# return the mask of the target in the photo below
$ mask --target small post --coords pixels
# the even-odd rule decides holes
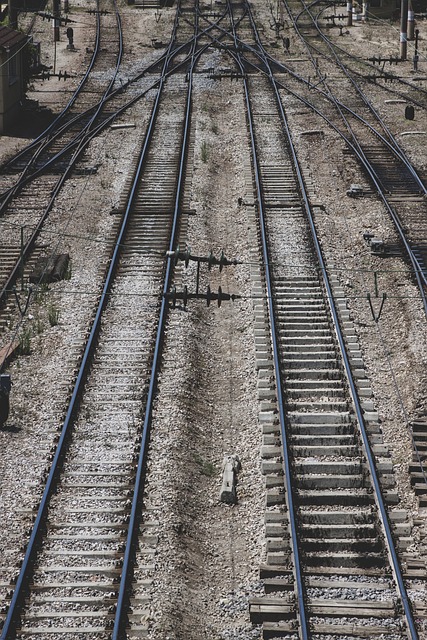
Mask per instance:
[[[415,31],[415,50],[413,58],[413,62],[414,70],[417,71],[418,69],[419,54],[418,53],[418,43],[419,31],[417,28]]]
[[[400,56],[401,60],[407,60],[407,33],[408,11],[408,0],[401,0],[401,12],[400,35]]]
[[[407,37],[408,41],[413,41],[414,39],[414,27],[415,23],[414,18],[414,13],[412,4],[412,0],[408,0],[408,12],[407,33]]]
[[[9,413],[9,396],[11,388],[11,379],[9,374],[1,374],[0,377],[0,426],[4,425],[8,419]]]
[[[279,13],[278,18],[280,22],[280,23],[284,25],[284,4],[283,2],[279,2]]]
[[[24,289],[24,234],[25,226],[21,226],[21,235],[20,256],[20,262],[21,284],[21,290],[23,293]]]
[[[347,3],[347,10],[348,14],[347,19],[347,26],[352,26],[352,22],[353,6],[352,0],[349,0]]]
[[[238,456],[236,454],[224,456],[223,465],[223,476],[220,497],[221,502],[228,504],[237,504],[237,492],[236,488],[237,482],[237,473],[241,468],[241,464]]]
[[[198,261],[197,264],[197,268],[196,285],[196,295],[200,294],[199,293],[199,288],[200,270],[200,261]]]
[[[69,44],[67,45],[67,49],[69,50],[73,50],[75,49],[73,40],[74,34],[73,28],[72,27],[68,27],[66,33],[68,40],[69,40]]]
[[[64,0],[64,11],[65,13],[69,13],[69,0]]]

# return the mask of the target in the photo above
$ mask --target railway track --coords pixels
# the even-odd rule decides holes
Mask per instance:
[[[86,70],[67,104],[40,135],[15,156],[6,162],[2,170],[3,182],[8,181],[0,187],[3,194],[2,211],[12,194],[18,191],[25,178],[38,173],[53,158],[69,145],[73,139],[92,123],[97,111],[102,108],[103,99],[111,92],[120,64],[123,53],[123,42],[120,15],[115,2],[111,3],[112,13],[101,13],[98,2],[93,12],[95,16],[95,37],[92,53],[88,48],[88,57]],[[114,46],[105,47],[104,39]],[[81,122],[83,113],[85,120]]]
[[[376,58],[384,57],[385,59],[382,66],[374,62],[375,57],[370,59],[359,56],[354,56],[350,52],[333,41],[333,37],[328,37],[325,27],[332,16],[324,15],[329,9],[313,5],[307,12],[307,8],[300,9],[299,4],[296,8],[295,18],[290,18],[301,24],[302,30],[309,30],[315,27],[322,40],[317,44],[314,40],[309,45],[312,52],[323,56],[326,52],[322,45],[326,44],[328,49],[331,53],[330,60],[334,60],[337,57],[344,61],[349,73],[356,78],[357,83],[363,85],[368,94],[377,85],[381,86],[382,90],[390,95],[400,99],[424,110],[426,92],[419,82],[417,73],[412,80],[399,75],[400,62],[395,54],[395,46],[383,46],[380,54]],[[390,66],[386,67],[388,54]],[[351,36],[351,29],[347,34]],[[391,39],[394,39],[394,33]]]
[[[120,63],[123,49],[120,16],[116,6],[112,3],[116,35],[116,47],[100,52],[105,29],[111,31],[111,24],[104,24],[98,12],[94,50],[86,72],[76,91],[66,106],[43,134],[3,167],[3,196],[0,207],[4,232],[1,250],[6,259],[1,261],[0,276],[0,299],[3,308],[17,279],[24,272],[26,281],[38,258],[46,255],[46,247],[38,239],[56,199],[84,146],[81,141],[77,148],[70,143],[74,140],[89,139],[91,128],[102,110],[103,104],[112,89]],[[107,77],[104,85],[95,79],[97,90],[90,88],[91,74],[97,76],[103,68]],[[10,302],[2,316],[2,325],[7,326],[10,310]],[[80,98],[87,91],[93,106],[87,109],[87,98]],[[88,115],[82,120],[77,114],[82,111]],[[71,144],[71,151],[66,155],[62,154]],[[111,16],[103,19],[111,21]]]
[[[275,402],[265,416],[264,433],[263,468],[266,475],[267,505],[279,507],[266,512],[268,565],[263,572],[270,580],[267,588],[281,593],[272,598],[252,600],[252,621],[263,624],[263,637],[294,637],[309,637],[313,634],[364,637],[419,636],[401,571],[385,503],[394,503],[392,469],[383,450],[375,462],[368,435],[379,432],[376,413],[371,411],[371,402],[359,398],[368,383],[363,379],[354,382],[352,371],[357,365],[357,345],[348,356],[310,209],[309,200],[287,131],[287,125],[277,87],[267,66],[271,83],[251,73],[245,83],[249,125],[254,163],[256,196],[260,212],[260,223],[266,269],[266,284],[273,344],[272,359],[264,374],[267,379],[275,371],[278,409],[279,421],[274,420]],[[340,591],[338,600],[334,596],[339,574],[346,574],[349,590],[346,597]],[[329,576],[331,583],[325,582],[318,590],[311,587],[315,575]],[[396,579],[396,590],[384,589],[384,582],[390,574]],[[266,58],[257,39],[262,64]],[[292,573],[292,588],[284,578]],[[369,583],[361,581],[362,575],[370,577]],[[290,538],[282,533],[289,528]],[[257,112],[262,99],[263,111]],[[381,593],[382,606],[377,605]]]
[[[4,224],[8,231],[8,253],[20,256],[11,269],[4,264],[2,288],[0,290],[0,303],[4,304],[25,264],[32,266],[31,257],[41,231],[67,178],[71,175],[77,162],[82,156],[89,143],[117,118],[128,110],[139,100],[157,88],[162,80],[161,71],[166,54],[162,54],[155,62],[147,66],[124,86],[112,89],[122,55],[122,41],[120,17],[117,9],[115,15],[118,31],[118,46],[117,65],[110,81],[102,94],[95,98],[93,107],[83,111],[83,115],[71,116],[69,122],[59,126],[58,132],[49,135],[47,140],[28,162],[14,187],[6,191],[0,209],[4,219]],[[181,66],[186,63],[192,41],[184,39],[168,45],[175,47],[167,72],[168,76],[179,70]],[[79,171],[96,172],[96,167],[85,167],[84,162]],[[84,91],[85,84],[83,81],[78,91]],[[18,164],[25,153],[18,154]],[[100,37],[98,33],[97,43],[99,48]],[[214,27],[209,26],[204,30],[208,31]],[[91,66],[86,77],[90,77]],[[77,93],[70,105],[76,101]],[[7,316],[2,323],[7,324]],[[32,260],[38,259],[37,253]]]
[[[347,56],[324,35],[320,26],[323,10],[316,15],[305,5],[295,22],[296,28],[306,49],[322,56],[320,60],[327,60],[326,67],[311,55],[311,59],[319,79],[326,78],[326,72],[332,73],[337,62],[345,84],[339,85],[338,98],[341,105],[345,104],[349,115],[368,113],[373,131],[383,131],[380,141],[367,143],[365,135],[349,124],[352,135],[355,139],[356,147],[353,151],[360,159],[369,179],[382,200],[394,226],[397,235],[385,250],[385,255],[392,255],[397,245],[407,258],[411,271],[419,289],[425,312],[425,251],[424,238],[426,231],[424,222],[426,201],[424,183],[407,159],[407,155],[390,131],[378,109],[373,106],[374,102],[381,104],[378,93],[380,88],[376,85],[377,96],[369,97],[372,88],[359,73],[355,74],[351,66],[355,62],[351,56]],[[413,445],[412,484],[416,484],[420,502],[422,505],[426,489],[426,477],[422,441],[418,435],[411,435]],[[404,98],[407,104],[414,103],[419,108],[424,108],[424,92],[421,88],[417,93],[413,85],[402,83],[408,92],[399,95]],[[313,39],[304,42],[303,34],[297,25],[298,21],[303,15],[311,21],[311,27],[316,28],[320,41],[315,45]],[[355,97],[348,101],[346,93]],[[327,81],[322,80],[322,86],[327,87]],[[291,17],[290,4],[286,6]],[[361,158],[358,148],[364,153]],[[383,91],[389,92],[386,86]],[[371,188],[367,185],[368,193]]]
[[[408,260],[426,310],[423,252],[421,248],[426,230],[419,224],[424,215],[419,215],[426,205],[425,197],[426,187],[411,164],[403,150],[389,130],[383,119],[365,94],[361,86],[346,68],[319,29],[320,41],[326,49],[327,57],[316,59],[310,54],[313,67],[322,88],[318,92],[319,102],[305,93],[303,100],[331,125],[346,142],[361,164],[368,180],[383,201]],[[342,80],[334,83],[338,90],[331,91],[326,78],[328,74],[336,72],[338,66]],[[325,97],[336,107],[341,124],[322,104]],[[312,22],[312,26],[318,28],[315,18],[308,8],[304,4],[304,8]],[[300,74],[294,74],[294,78],[304,83],[310,89],[313,83],[304,80]],[[304,35],[294,20],[299,36],[304,43]],[[288,14],[292,17],[291,8],[287,6]],[[310,51],[311,44],[306,44],[306,50]],[[317,52],[323,50],[316,47]]]
[[[248,217],[259,222],[261,268],[255,267],[254,304],[258,382],[263,436],[262,465],[266,489],[266,562],[259,568],[265,595],[251,598],[250,619],[261,626],[263,638],[289,637],[416,638],[425,612],[416,581],[420,572],[401,569],[410,525],[398,505],[389,453],[382,443],[381,431],[357,343],[337,279],[328,276],[310,208],[310,201],[288,133],[279,90],[245,4],[227,5],[232,27],[224,26],[224,17],[205,16],[208,32],[201,30],[202,15],[189,2],[178,6],[175,36],[160,63],[162,67],[152,116],[128,195],[115,211],[123,216],[107,278],[59,441],[19,576],[11,566],[6,573],[17,586],[7,594],[10,602],[1,639],[83,635],[98,638],[143,637],[149,633],[149,588],[146,574],[153,570],[151,548],[158,525],[144,509],[146,460],[170,295],[173,284],[173,260],[165,261],[165,254],[185,242],[186,219],[190,213],[189,190],[193,138],[191,117],[193,74],[208,44],[224,51],[236,64],[235,77],[243,80],[254,180],[247,178],[254,195],[245,205]],[[173,355],[168,354],[169,367],[174,368]]]
[[[147,630],[137,613],[128,614],[130,578],[136,541],[139,535],[140,509],[146,452],[168,303],[164,294],[171,288],[172,261],[165,267],[166,249],[173,250],[181,233],[185,233],[185,221],[180,220],[186,208],[184,193],[186,160],[191,150],[189,122],[192,92],[191,80],[192,64],[187,72],[165,79],[165,70],[176,53],[172,46],[165,62],[155,106],[137,166],[103,293],[79,373],[34,527],[4,625],[1,638],[65,636],[76,633],[99,637],[122,637],[125,625],[131,625],[131,632],[138,637]],[[191,40],[188,22],[180,29],[185,41]],[[144,585],[136,580],[133,585],[136,592]],[[197,40],[193,40],[190,62],[194,54]],[[198,28],[195,14],[193,33]],[[102,316],[102,331],[98,327]],[[162,186],[159,190],[159,172]]]

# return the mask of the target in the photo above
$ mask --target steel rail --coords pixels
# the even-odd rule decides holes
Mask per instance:
[[[307,217],[327,296],[335,330],[355,409],[358,424],[370,470],[371,478],[375,493],[375,499],[381,515],[381,521],[387,543],[387,550],[403,607],[406,621],[411,640],[418,640],[418,634],[415,624],[414,616],[407,593],[391,530],[387,511],[383,497],[373,454],[370,445],[362,410],[352,372],[343,335],[341,329],[338,315],[321,247],[319,242],[312,212],[302,173],[297,156],[278,88],[273,74],[270,69],[270,80],[275,92],[277,104],[280,111],[283,128],[289,145]],[[250,11],[249,13],[254,29],[257,29]],[[257,33],[259,45],[262,46]]]
[[[427,277],[417,259],[406,237],[404,229],[397,214],[388,201],[386,191],[381,183],[372,166],[357,141],[353,142],[342,133],[339,128],[312,103],[282,83],[275,80],[277,86],[285,90],[298,99],[311,109],[325,121],[346,143],[356,155],[367,172],[382,200],[390,216],[404,247],[414,272],[424,309],[424,312],[427,318],[427,299],[424,287],[427,287]],[[290,70],[285,66],[271,58],[271,56],[265,51],[266,65],[271,59],[274,64],[285,69],[292,75],[307,84],[307,81]],[[239,40],[239,46],[244,48],[261,58],[260,52]],[[262,73],[268,75],[263,68],[250,61],[245,58],[246,63],[249,64]],[[334,99],[326,93],[315,89],[330,101]],[[348,110],[348,107],[337,101],[337,104]]]
[[[123,563],[113,631],[111,640],[120,640],[126,636],[124,627],[129,601],[131,574],[133,567],[133,561],[138,539],[138,526],[142,517],[140,509],[143,495],[145,467],[151,428],[154,401],[158,383],[158,376],[163,348],[164,334],[169,305],[166,295],[170,289],[173,272],[173,262],[169,256],[167,262],[152,365],[144,416],[139,454],[135,480],[135,487],[132,501],[126,546]],[[193,40],[191,56],[192,60],[188,73],[188,83],[182,145],[176,189],[175,202],[168,252],[172,253],[176,249],[178,235],[189,141],[192,104],[193,76],[197,39]],[[198,27],[198,13],[196,9],[194,27],[197,35]]]
[[[341,109],[342,108],[348,111],[354,116],[362,120],[363,123],[368,125],[372,132],[378,136],[381,141],[385,143],[392,153],[396,154],[394,147],[389,144],[387,140],[374,129],[363,119],[341,102],[335,99],[329,89],[327,93],[320,91],[320,93],[336,104],[345,123],[348,129],[350,129],[354,144],[342,134],[338,128],[326,117],[309,102],[304,99],[304,103],[311,106],[324,120],[338,132],[352,149],[366,170],[382,200],[390,216],[404,247],[414,272],[424,309],[424,312],[427,318],[427,299],[424,287],[427,287],[427,278],[407,239],[401,222],[396,212],[388,201],[386,191],[354,134]],[[405,157],[401,158],[400,154],[396,157],[406,164]],[[292,74],[301,80],[306,81],[296,74]],[[262,47],[260,40],[257,46]],[[423,184],[424,191],[426,194],[426,189]],[[282,84],[277,83],[284,88]],[[297,97],[302,98],[293,93]]]
[[[145,69],[127,82],[109,93],[105,98],[102,104],[100,103],[91,107],[86,111],[76,116],[68,125],[72,125],[76,121],[85,117],[94,110],[106,104],[133,84],[137,82],[154,68],[158,66],[160,62],[164,62],[166,52],[159,59],[152,63]],[[53,157],[48,160],[45,164],[20,182],[19,187],[21,189],[32,181],[36,177],[43,174],[51,165],[53,165],[67,153],[80,144],[82,136],[86,134],[86,128],[84,128],[62,149]],[[157,87],[160,81],[158,78],[150,87],[118,109],[112,114],[102,123],[98,124],[97,133],[110,124],[115,118],[141,98],[150,90]],[[212,24],[206,29],[186,42],[176,47],[173,53],[174,57],[180,54],[182,50],[191,45],[194,38],[198,39],[207,34],[208,31],[215,28],[216,24]],[[172,74],[188,62],[189,58],[179,63],[175,68],[168,71],[168,75]],[[0,198],[6,198],[11,190],[15,190],[15,185],[1,194]],[[4,207],[3,202],[0,206],[0,215]]]
[[[387,146],[397,159],[405,163],[405,159],[401,157],[400,152],[401,150],[399,146],[395,147],[364,118],[345,104],[335,98],[330,91],[321,91],[317,86],[312,88],[312,84],[302,76],[296,73],[286,65],[274,59],[268,52],[264,51],[264,54],[269,61],[276,66],[286,72],[292,77],[315,90],[332,104],[338,107],[339,112],[342,109],[348,112],[368,128],[374,135],[378,137],[381,142]],[[261,59],[262,57],[258,50],[239,39],[239,46]],[[349,133],[353,138],[358,147],[357,141],[353,134],[350,126],[343,114],[340,114]],[[245,58],[246,62],[251,65],[259,71],[266,73],[266,71]],[[348,139],[336,127],[336,131],[349,143]],[[297,93],[292,93],[298,98],[303,100]],[[314,109],[310,102],[306,101],[307,105]],[[376,180],[380,181],[379,176]],[[423,190],[426,188],[422,185]]]
[[[281,83],[276,81],[277,85],[290,93],[314,111],[328,123],[353,151],[367,171],[385,206],[390,215],[403,244],[413,269],[417,284],[421,297],[426,317],[427,317],[427,299],[423,286],[427,287],[427,277],[424,273],[406,238],[402,223],[393,208],[389,203],[387,199],[386,193],[379,179],[365,155],[355,139],[355,144],[342,133],[338,127],[313,104]],[[263,50],[263,55],[266,56],[267,60],[282,68],[292,75],[306,84],[310,84],[306,80],[281,63],[273,59],[268,53]],[[239,44],[237,49],[245,49],[260,58],[261,56],[260,52],[237,38]],[[266,74],[266,71],[245,58],[245,62],[249,64],[262,73]],[[315,89],[330,101],[334,102],[333,97],[326,93]],[[228,52],[238,65],[237,58],[230,51]],[[337,101],[338,105],[347,110],[347,106]],[[219,27],[226,36],[226,30]],[[262,48],[260,40],[257,45]],[[352,112],[354,116],[359,117],[356,113]],[[373,133],[377,133],[373,128]],[[387,140],[383,138],[386,144]]]
[[[25,261],[33,248],[45,221],[52,207],[62,185],[69,173],[80,156],[91,141],[95,137],[104,129],[112,123],[115,119],[139,100],[151,90],[157,88],[164,78],[168,77],[183,66],[188,64],[188,57],[181,62],[158,79],[143,92],[133,98],[101,123],[86,136],[84,144],[79,147],[78,154],[70,160],[69,164],[60,181],[56,186],[55,190],[42,216],[33,231],[30,237],[22,249],[21,256],[13,268],[6,282],[0,290],[0,305],[5,301],[7,294],[13,290],[13,286],[20,272],[22,261]],[[190,43],[207,34],[215,25],[203,31],[196,38],[192,38],[186,43],[177,47],[171,52],[171,56],[175,57]],[[206,44],[198,54],[199,55],[210,46]],[[4,364],[0,363],[0,370]],[[161,57],[164,59],[166,54]]]
[[[286,72],[295,79],[313,89],[332,104],[337,107],[347,129],[354,140],[356,145],[359,146],[349,123],[345,117],[341,112],[342,109],[348,112],[370,130],[372,134],[376,136],[390,151],[393,155],[405,165],[425,194],[427,194],[427,189],[420,179],[415,170],[397,143],[396,146],[392,144],[364,118],[356,112],[336,98],[332,94],[329,90],[322,91],[318,86],[314,86],[302,76],[296,73],[286,65],[274,59],[268,52],[264,52],[266,59],[279,68]],[[259,51],[245,44],[240,41],[241,45],[256,56],[260,57]],[[341,136],[344,135],[337,129]],[[378,175],[376,181],[380,181]],[[298,94],[293,94],[299,98]],[[308,106],[311,103],[307,102]]]
[[[286,71],[294,78],[313,88],[324,97],[338,107],[344,109],[370,129],[372,133],[378,137],[381,142],[387,146],[390,150],[407,168],[424,193],[427,193],[427,189],[417,174],[398,143],[394,139],[392,135],[388,130],[379,115],[372,109],[382,127],[388,134],[392,140],[392,144],[364,118],[356,112],[333,96],[328,88],[324,93],[317,86],[313,87],[305,78],[296,73],[288,67],[274,59],[268,52],[264,52],[267,57],[272,63]],[[308,12],[308,8],[318,3],[318,0],[314,0],[307,8],[302,0],[303,8],[295,19],[288,5],[285,0],[281,0],[285,7],[293,23],[295,30],[305,45],[313,64],[314,68],[318,71],[311,50],[312,48],[319,52],[322,56],[326,57],[324,53],[317,49],[312,45],[306,42],[298,27],[297,21],[303,13]],[[356,144],[358,144],[352,133],[351,127],[341,112],[341,116],[347,128],[355,140]],[[327,88],[324,78],[320,78],[322,84]],[[346,73],[344,66],[343,71]],[[319,34],[324,38],[323,34]],[[354,81],[349,77],[350,81]]]
[[[334,49],[338,51],[351,60],[366,67],[371,70],[374,70],[385,76],[377,76],[380,78],[386,78],[386,74],[372,63],[361,57],[353,55],[332,41],[322,32],[324,37]],[[405,87],[411,89],[420,94],[427,95],[427,90],[420,86],[418,86],[398,76],[392,75],[394,80]],[[402,93],[398,90],[388,87],[382,86],[381,88],[386,91],[402,97],[409,98],[406,94]],[[426,105],[412,98],[409,100],[424,110],[427,109]],[[310,48],[321,55],[325,55],[312,43],[306,43]],[[362,73],[354,70],[350,72],[366,81],[369,81]],[[295,19],[297,20],[306,11],[302,10],[296,17],[290,14],[291,20]],[[320,0],[316,0],[308,5],[311,8],[320,4]],[[320,13],[331,7],[336,6],[332,2],[329,7],[325,7],[318,13]],[[285,0],[280,0],[285,4],[286,4]]]
[[[101,318],[107,303],[118,262],[121,249],[121,242],[128,225],[130,214],[130,207],[128,206],[119,232],[102,291],[95,316],[86,345],[56,450],[30,537],[15,588],[8,610],[6,619],[1,633],[0,640],[13,640],[16,636],[17,626],[25,595],[28,590],[30,577],[35,563],[38,548],[46,521],[49,503],[56,486],[68,443],[75,413],[91,362],[94,349],[101,324]],[[164,81],[162,77],[149,125],[138,163],[139,174],[146,159],[157,115]],[[135,181],[129,198],[133,202],[137,190]],[[174,27],[174,33],[178,27],[177,11]],[[174,38],[172,37],[169,47],[172,48]]]
[[[311,103],[286,87],[281,83],[276,81],[277,85],[291,93],[316,112],[321,117],[343,138],[356,155],[367,172],[383,203],[390,216],[412,266],[417,283],[424,309],[424,312],[427,318],[427,300],[425,290],[427,286],[427,276],[418,261],[408,241],[402,224],[397,213],[387,200],[387,193],[368,159],[359,144],[354,144],[347,138],[342,133],[334,123]]]
[[[95,42],[94,48],[91,59],[85,73],[76,89],[65,107],[43,132],[28,145],[14,156],[11,160],[7,161],[1,168],[3,170],[10,166],[33,148],[43,141],[49,134],[55,128],[72,106],[77,98],[87,80],[94,65],[99,51],[100,33],[100,14],[98,10],[97,14]],[[99,0],[97,0],[97,6],[99,10]],[[115,5],[117,0],[113,0]]]
[[[0,216],[14,196],[27,184],[37,176],[44,172],[47,166],[54,163],[69,150],[71,143],[69,143],[46,163],[41,170],[33,172],[28,176],[30,170],[44,152],[65,132],[71,129],[72,123],[76,122],[80,119],[78,117],[72,119],[71,123],[64,124],[54,135],[49,137],[42,143],[28,162],[15,185],[8,190],[3,196],[4,198],[0,206]],[[116,65],[111,79],[103,93],[99,103],[85,113],[89,113],[94,110],[89,120],[77,134],[77,139],[81,138],[86,132],[91,130],[93,124],[105,105],[106,98],[110,94],[116,80],[121,63],[123,54],[123,37],[120,13],[117,7],[116,0],[113,0],[115,11],[119,40],[119,44]],[[80,84],[74,95],[74,100],[76,100],[78,95],[82,92],[84,85],[88,79],[93,67],[100,48],[100,15],[98,12],[97,34],[95,48],[92,58],[91,64],[86,72],[84,79]],[[19,154],[14,158],[14,162],[21,155]],[[99,0],[97,5],[99,9]]]
[[[284,468],[287,506],[288,506],[290,525],[290,542],[293,555],[297,602],[297,615],[299,619],[301,632],[300,636],[301,640],[306,640],[310,637],[308,625],[308,614],[306,608],[305,586],[303,581],[302,564],[299,547],[299,542],[295,500],[294,502],[292,476],[289,462],[290,458],[290,449],[288,441],[283,395],[283,385],[277,334],[276,323],[273,305],[273,295],[272,278],[270,272],[270,265],[266,226],[263,189],[257,152],[253,118],[248,83],[244,73],[244,67],[240,53],[238,53],[238,63],[242,73],[248,125],[250,137],[257,201],[259,213],[261,240],[267,291],[267,300],[269,316],[277,394],[279,417],[284,455]],[[235,48],[239,52],[239,41],[233,28]],[[230,0],[226,0],[231,16],[234,16]],[[250,14],[248,3],[244,1],[248,12]]]
[[[420,187],[424,194],[427,194],[427,189],[419,176],[391,131],[387,126],[383,119],[360,87],[352,77],[346,67],[339,58],[326,37],[321,30],[317,22],[318,19],[307,9],[307,12],[310,16],[320,36],[328,47],[336,63],[350,82],[357,93],[367,108],[378,122],[388,137],[392,145],[398,153],[399,157]],[[299,0],[304,4],[304,0]]]
[[[281,83],[276,81],[277,86],[286,90],[312,109],[321,117],[341,136],[356,155],[367,172],[383,203],[390,216],[412,266],[417,283],[426,316],[427,318],[427,300],[425,290],[427,286],[427,277],[417,259],[408,241],[402,224],[398,215],[388,201],[387,194],[363,151],[344,136],[334,123],[311,103],[286,87]]]
[[[22,600],[28,587],[29,574],[34,564],[42,528],[47,514],[48,502],[56,484],[62,458],[65,454],[67,441],[77,405],[90,363],[92,353],[100,327],[101,317],[107,301],[122,244],[122,240],[129,221],[131,207],[135,197],[137,180],[135,180],[120,232],[118,236],[101,297],[85,350],[57,447],[28,546],[0,639],[9,640],[15,637],[17,621],[22,605]],[[191,107],[187,100],[186,116],[183,137],[185,142],[182,151],[178,181],[174,220],[171,236],[170,249],[172,250],[176,244],[184,175],[184,168],[189,138],[189,126]],[[136,175],[140,174],[146,159],[159,107],[162,88],[165,80],[171,74],[165,72],[159,80],[159,89],[138,164]],[[152,403],[157,375],[158,363],[161,351],[161,337],[160,324],[156,344],[157,364],[153,365],[150,386]],[[164,294],[169,290],[172,271],[171,263],[169,259],[162,300],[163,326],[166,318],[166,298]],[[121,600],[118,604],[116,617],[118,633],[121,628],[125,599],[128,587],[123,583]],[[132,543],[128,548],[128,557],[124,559],[122,575],[126,575],[125,581],[128,582],[129,576],[126,570],[126,566],[130,567],[130,559],[133,549]],[[168,49],[171,58],[176,55],[172,48],[175,38],[173,37]],[[178,10],[175,17],[174,34],[178,26]],[[196,59],[193,51],[190,75]],[[142,436],[145,440],[149,432],[145,428]],[[193,39],[193,49],[195,50],[197,39]],[[146,411],[144,426],[146,426],[148,417]],[[168,56],[165,56],[165,67],[168,63]],[[135,498],[135,503],[139,505],[139,498]],[[132,532],[134,528],[130,526],[128,531]],[[139,481],[143,478],[140,472]],[[191,96],[191,81],[189,90]],[[141,487],[138,494],[141,495]]]

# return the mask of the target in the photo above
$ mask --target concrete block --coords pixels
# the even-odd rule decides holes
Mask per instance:
[[[262,433],[265,434],[272,434],[279,435],[280,433],[280,428],[278,423],[267,423],[262,425]]]
[[[283,452],[281,447],[277,446],[266,445],[261,447],[261,458],[266,459],[276,458],[280,458]]]
[[[379,420],[379,416],[377,411],[364,411],[364,418],[366,422],[378,422]]]
[[[277,462],[275,458],[274,462],[273,460],[262,459],[261,464],[261,471],[262,475],[275,474],[283,474],[283,465],[281,462]],[[282,487],[283,485],[283,476],[281,476],[282,480]]]
[[[220,495],[220,501],[229,504],[237,504],[237,492],[236,488],[237,482],[237,474],[241,467],[240,461],[237,455],[224,456],[223,467],[223,477]]]
[[[373,401],[371,400],[364,400],[362,401],[361,402],[361,408],[366,412],[371,412],[375,411],[375,406]]]

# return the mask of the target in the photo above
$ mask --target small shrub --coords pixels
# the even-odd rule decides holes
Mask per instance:
[[[58,325],[60,313],[58,309],[52,305],[49,305],[48,310],[48,318],[50,326],[53,327]]]
[[[31,329],[24,329],[19,338],[18,353],[21,355],[29,355],[31,352]]]
[[[39,304],[43,304],[45,300],[46,295],[49,291],[49,284],[47,283],[41,283],[36,290],[34,294],[34,302]]]
[[[67,269],[64,275],[64,280],[68,280],[67,281],[71,280],[72,274],[72,270],[71,261],[69,261],[68,264]]]
[[[201,147],[201,156],[202,162],[206,163],[208,159],[208,146],[206,142],[207,141],[203,141]]]
[[[43,331],[44,329],[43,324],[40,318],[36,318],[34,327],[36,335],[37,334],[39,335],[44,332]]]
[[[212,477],[217,474],[216,473],[217,470],[215,465],[213,463],[205,461],[204,461],[197,453],[194,458],[196,463],[199,465],[201,474],[207,477]]]

